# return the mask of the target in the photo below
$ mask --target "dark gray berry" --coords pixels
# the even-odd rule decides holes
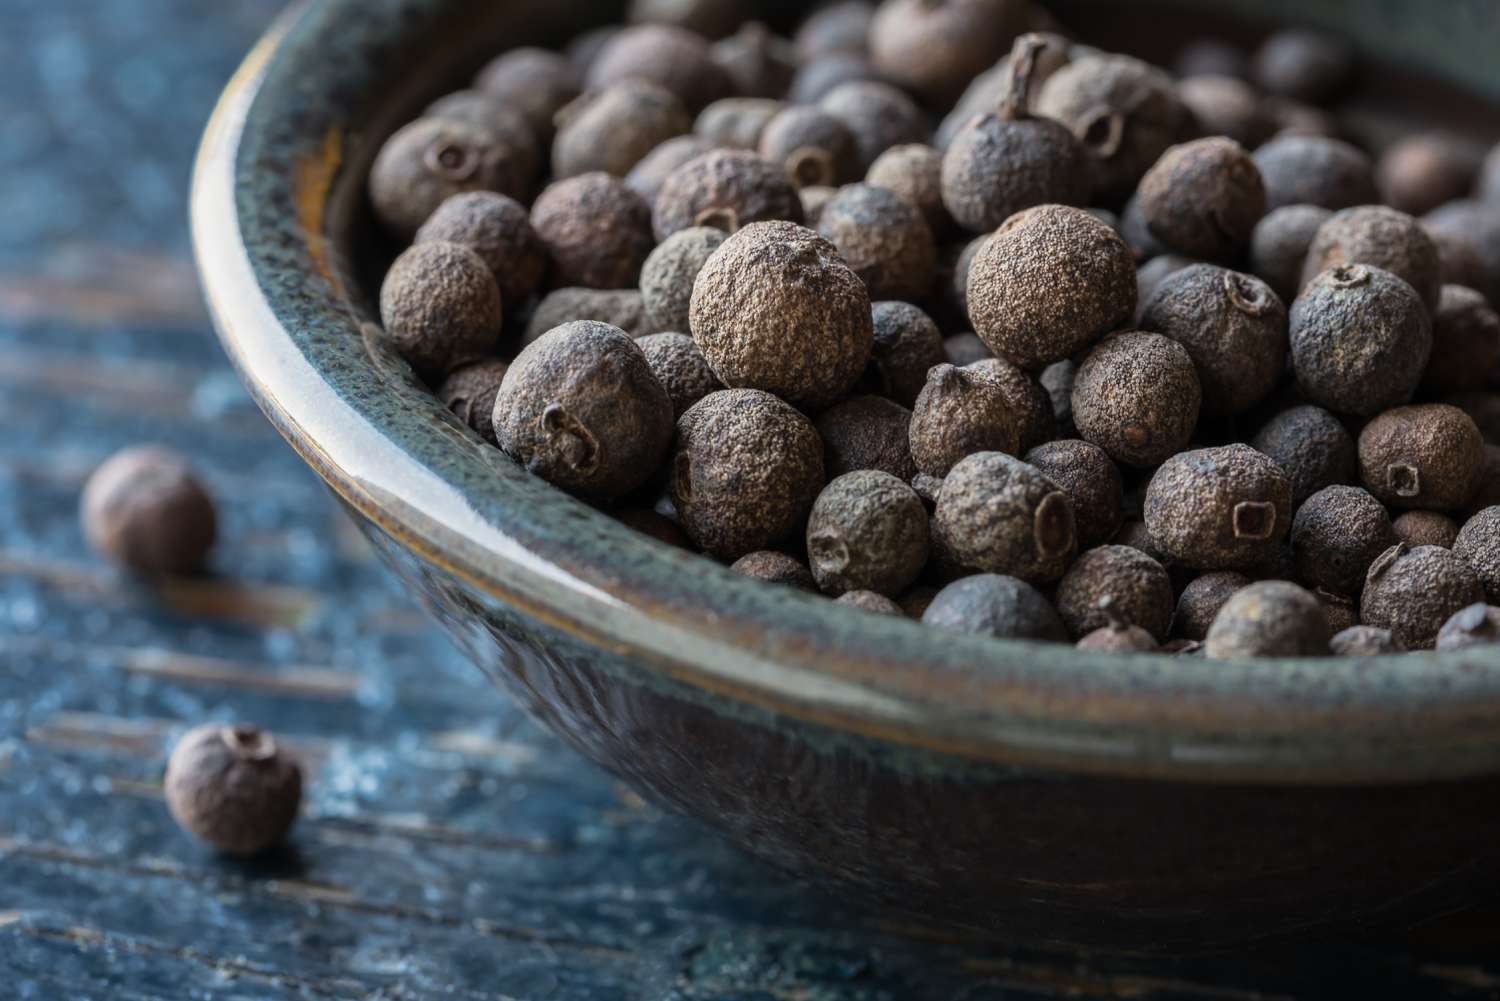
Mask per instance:
[[[919,473],[909,446],[912,413],[893,401],[878,396],[855,396],[831,407],[818,416],[815,425],[824,442],[826,474],[831,478],[858,470],[880,470],[908,482]]]
[[[1159,642],[1167,638],[1175,603],[1175,594],[1167,571],[1155,560],[1132,546],[1106,545],[1082,553],[1058,583],[1055,606],[1075,639],[1117,621],[1142,628]]]
[[[873,303],[874,340],[871,361],[860,386],[891,399],[905,407],[911,407],[926,384],[928,374],[933,367],[948,361],[943,338],[936,323],[918,307],[898,300]]]
[[[553,284],[605,289],[632,288],[638,284],[641,267],[654,246],[650,211],[642,199],[617,178],[599,171],[557,181],[544,190],[532,205],[531,223],[546,246],[553,263]]]
[[[1407,543],[1410,547],[1435,546],[1451,549],[1455,543],[1461,526],[1451,518],[1438,512],[1424,511],[1407,511],[1393,521],[1393,529],[1399,541]]]
[[[888,597],[866,590],[847,591],[835,600],[835,604],[844,605],[869,613],[897,617],[905,617],[906,613],[900,604]]]
[[[1318,230],[1333,215],[1330,210],[1318,206],[1298,204],[1279,207],[1262,218],[1253,231],[1249,251],[1250,271],[1266,282],[1285,303],[1296,297],[1302,285],[1302,272],[1308,250]]]
[[[1382,206],[1363,206],[1339,211],[1320,227],[1309,248],[1302,275],[1304,285],[1329,270],[1357,264],[1382,269],[1407,282],[1418,294],[1429,310],[1437,309],[1441,287],[1441,271],[1436,246],[1418,221],[1410,216]]]
[[[437,391],[438,397],[450,411],[490,444],[497,444],[493,423],[494,401],[508,367],[507,363],[497,359],[485,359],[462,366],[450,372]]]
[[[925,143],[928,137],[928,123],[921,109],[902,91],[888,84],[867,78],[843,83],[826,92],[818,101],[819,107],[844,123],[855,140],[857,175],[862,176],[882,153],[891,147],[907,143]]]
[[[1059,440],[1037,446],[1026,453],[1025,460],[1063,488],[1072,500],[1079,545],[1086,548],[1102,544],[1113,537],[1123,523],[1123,484],[1119,469],[1104,451],[1096,446],[1082,440]]]
[[[741,557],[730,566],[730,570],[767,583],[787,586],[814,594],[818,593],[817,584],[809,568],[793,556],[775,550],[764,550],[749,553]]]
[[[645,355],[649,366],[667,392],[673,406],[674,417],[679,417],[689,408],[710,393],[724,388],[715,375],[692,338],[685,334],[668,332],[637,337],[636,343]]]
[[[1165,461],[1150,480],[1143,513],[1153,542],[1169,557],[1189,567],[1205,570],[1253,569],[1273,559],[1290,529],[1292,518],[1290,482],[1273,460],[1243,444],[1180,453]]]
[[[646,259],[642,268],[640,282],[641,292],[648,322],[659,331],[690,333],[690,308],[693,286],[702,267],[728,236],[722,230],[706,227],[690,227],[673,234],[657,246]]]
[[[716,149],[682,165],[666,179],[656,197],[652,217],[656,238],[661,241],[686,228],[704,226],[733,233],[750,224],[775,220],[784,220],[800,224],[803,220],[802,205],[796,191],[780,170],[756,154],[745,150]]]
[[[871,299],[925,300],[933,288],[936,272],[936,247],[932,233],[921,213],[893,191],[861,183],[843,187],[822,209],[816,230],[836,247],[841,256],[867,286]]]
[[[567,287],[554,290],[541,299],[532,311],[521,337],[521,347],[528,345],[552,329],[565,323],[582,320],[592,320],[610,324],[635,337],[661,331],[647,320],[642,295],[635,289],[608,290],[576,287]]]
[[[1373,163],[1368,155],[1354,146],[1341,140],[1313,135],[1286,135],[1270,141],[1256,150],[1254,156],[1266,189],[1268,208],[1272,210],[1290,205],[1313,205],[1334,211],[1378,202]]]
[[[1350,486],[1330,486],[1314,494],[1297,510],[1291,530],[1291,541],[1298,577],[1307,584],[1342,595],[1357,597],[1363,586],[1367,571],[1374,560],[1398,541],[1385,507],[1365,490]]]
[[[441,203],[456,193],[490,189],[520,200],[529,197],[535,166],[535,150],[521,150],[488,127],[463,120],[431,117],[417,119],[396,132],[382,147],[371,168],[368,190],[378,218],[395,236],[408,241]]]
[[[1293,507],[1299,507],[1309,497],[1325,487],[1356,482],[1358,474],[1357,450],[1354,438],[1336,417],[1319,407],[1304,404],[1282,411],[1265,424],[1251,441],[1252,447],[1275,460],[1291,481]]]
[[[1460,609],[1484,601],[1484,588],[1473,570],[1450,550],[1429,546],[1413,548],[1401,543],[1382,554],[1370,568],[1361,598],[1360,617],[1364,624],[1388,629],[1398,643],[1409,650],[1431,649],[1443,624]]]
[[[1389,630],[1365,625],[1357,625],[1345,629],[1333,636],[1330,642],[1330,651],[1334,656],[1345,657],[1360,657],[1379,656],[1406,652],[1404,648],[1396,640]]]
[[[529,213],[518,201],[495,192],[478,191],[458,194],[445,200],[417,231],[414,243],[444,242],[462,245],[474,251],[487,265],[495,279],[503,303],[521,303],[540,287],[548,262],[547,248],[531,225]]]
[[[928,514],[920,499],[904,481],[877,470],[861,470],[839,476],[826,486],[813,505],[806,534],[808,554],[815,579],[824,592],[836,596],[849,591],[871,591],[889,597],[902,593],[916,581],[928,559]]]
[[[1096,445],[1122,464],[1143,467],[1155,466],[1185,448],[1197,424],[1202,393],[1194,365],[1186,349],[1174,340],[1155,333],[1129,332],[1109,337],[1092,350],[1077,369],[1072,389],[1072,415],[1080,437]]]
[[[1068,633],[1056,611],[1042,594],[1029,584],[1014,577],[992,574],[981,574],[964,578],[946,586],[933,598],[921,617],[923,624],[937,628],[1004,639],[1019,639],[1062,643],[1068,641]]]
[[[790,182],[799,188],[818,187],[836,187],[854,180],[858,172],[858,155],[854,137],[841,119],[814,106],[794,105],[784,109],[768,122],[760,136],[759,153],[765,160],[781,166]]]
[[[551,153],[554,178],[561,179],[598,171],[624,178],[665,142],[691,131],[692,120],[682,103],[667,90],[643,80],[626,80],[608,88],[588,92],[558,111],[557,130]]]
[[[1031,582],[1044,583],[1059,580],[1074,557],[1077,542],[1072,503],[1066,492],[1031,465],[999,452],[979,452],[958,462],[945,478],[933,518],[933,530],[944,552],[961,566],[975,572],[1008,574]]]
[[[1200,575],[1188,583],[1177,600],[1171,630],[1173,636],[1186,639],[1201,641],[1207,637],[1208,631],[1219,612],[1232,596],[1252,583],[1249,577],[1234,571],[1216,571]]]
[[[1425,393],[1436,395],[1483,391],[1494,373],[1500,369],[1500,317],[1480,292],[1457,285],[1444,285],[1433,318],[1433,345],[1431,355],[1419,388]]]
[[[1454,555],[1465,561],[1478,576],[1490,601],[1495,604],[1500,604],[1500,506],[1492,506],[1480,511],[1468,520],[1460,531],[1452,547]]]

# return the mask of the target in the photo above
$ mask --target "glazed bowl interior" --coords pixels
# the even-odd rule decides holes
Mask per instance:
[[[209,127],[195,182],[194,229],[204,281],[226,348],[267,414],[344,500],[422,561],[538,620],[725,702],[883,741],[978,760],[1094,774],[1207,782],[1345,784],[1452,778],[1488,773],[1500,766],[1500,656],[1483,652],[1376,659],[1218,663],[1195,658],[1090,656],[1067,647],[1005,642],[933,631],[909,621],[862,614],[789,589],[767,587],[635,532],[524,472],[459,424],[383,345],[370,304],[381,268],[395,250],[372,224],[363,179],[380,141],[433,98],[464,83],[483,59],[513,44],[557,44],[587,25],[618,16],[611,6],[563,0],[534,4],[447,0],[324,0],[293,8],[243,68]],[[1487,49],[1500,20],[1486,5],[1252,3],[1231,6],[1310,17],[1351,29],[1381,57],[1419,63],[1474,89],[1500,93],[1500,76]],[[1060,9],[1076,16],[1095,7],[1075,0]]]

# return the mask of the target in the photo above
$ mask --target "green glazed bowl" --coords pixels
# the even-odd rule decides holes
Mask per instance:
[[[380,140],[435,96],[460,85],[484,57],[509,45],[557,41],[616,12],[577,0],[322,0],[293,8],[245,62],[206,131],[195,179],[193,226],[202,279],[224,347],[269,418],[350,509],[388,563],[481,668],[575,746],[647,794],[706,821],[761,858],[895,913],[1006,939],[1139,950],[1212,949],[1268,936],[1425,916],[1470,901],[1492,884],[1500,854],[1500,657],[1492,652],[1377,660],[1228,663],[1161,657],[1120,658],[942,633],[743,579],[721,567],[638,534],[530,476],[459,424],[382,345],[368,294],[388,253],[365,207],[362,178]],[[1310,1],[1241,4],[1347,22],[1382,55],[1433,66],[1476,87],[1496,88],[1500,10],[1487,3]]]

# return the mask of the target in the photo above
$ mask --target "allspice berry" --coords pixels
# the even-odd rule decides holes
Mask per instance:
[[[1396,210],[1414,215],[1422,215],[1451,201],[1465,197],[1473,187],[1480,164],[1479,153],[1462,139],[1441,133],[1417,133],[1399,140],[1383,153],[1377,166],[1377,181],[1384,202]]]
[[[815,424],[825,448],[825,470],[830,479],[858,470],[880,470],[909,483],[919,472],[910,450],[909,439],[912,412],[891,400],[876,396],[855,396],[832,406],[817,417]]]
[[[565,323],[580,320],[594,320],[616,326],[635,338],[660,330],[647,320],[642,294],[636,289],[601,289],[566,287],[551,291],[537,303],[528,319],[520,341],[521,348],[528,345],[552,329]]]
[[[1197,127],[1198,134],[1206,136],[1224,136],[1252,150],[1269,139],[1277,130],[1277,124],[1258,92],[1243,80],[1224,75],[1206,74],[1183,78],[1177,84],[1177,94]]]
[[[822,209],[816,230],[830,242],[867,287],[872,299],[924,300],[933,289],[936,273],[936,247],[932,233],[921,213],[893,191],[864,184],[845,185]]]
[[[1045,204],[1012,216],[979,250],[968,272],[968,307],[977,334],[994,353],[1026,367],[1045,365],[1072,356],[1133,317],[1136,305],[1135,263],[1128,247],[1112,228],[1080,209]]]
[[[1402,543],[1383,553],[1369,569],[1360,604],[1360,618],[1364,624],[1390,630],[1395,640],[1408,650],[1432,649],[1441,626],[1455,613],[1470,605],[1484,602],[1485,592],[1479,578],[1466,562],[1449,550],[1430,546],[1412,548]]]
[[[419,374],[435,380],[454,367],[490,354],[499,338],[502,319],[501,296],[493,276],[482,257],[465,246],[443,242],[415,244],[400,255],[387,272],[380,290],[380,311],[384,331],[397,351]]]
[[[695,135],[680,135],[658,144],[631,168],[625,179],[626,186],[635,191],[650,205],[654,205],[655,200],[666,180],[676,169],[715,148],[709,141]]]
[[[1398,541],[1385,507],[1367,491],[1354,486],[1330,486],[1314,494],[1298,508],[1292,524],[1291,541],[1298,578],[1308,584],[1340,595],[1357,597],[1363,586],[1367,571],[1375,559]]]
[[[627,8],[626,20],[634,24],[655,24],[668,25],[694,32],[707,38],[717,39],[728,35],[749,15],[749,5],[743,0],[631,0]]]
[[[599,171],[621,178],[628,174],[664,143],[691,130],[692,120],[680,101],[665,89],[643,80],[627,80],[607,88],[584,93],[557,113],[557,132],[551,151],[554,178],[561,179]]]
[[[690,310],[692,335],[720,380],[729,386],[759,388],[814,412],[844,396],[859,378],[869,362],[873,338],[872,309],[868,292],[856,274],[842,261],[833,245],[812,231],[788,222],[753,223],[730,237],[706,262],[695,283]]]
[[[1137,653],[1153,653],[1159,651],[1160,647],[1155,638],[1144,629],[1117,618],[1083,636],[1075,645],[1076,649],[1087,652],[1122,654]]]
[[[582,83],[578,69],[564,56],[554,51],[533,47],[519,47],[506,52],[487,63],[475,78],[475,88],[523,116],[530,125],[541,144],[550,144],[554,134],[554,118],[556,113],[580,94]]]
[[[835,597],[849,591],[871,591],[889,597],[902,593],[914,583],[928,560],[928,514],[922,502],[909,485],[886,472],[862,469],[835,478],[821,491],[810,513],[806,536],[811,569],[822,591]]]
[[[1465,561],[1478,576],[1491,603],[1500,604],[1500,506],[1493,506],[1481,510],[1468,520],[1460,531],[1452,547],[1454,555]]]
[[[912,407],[926,384],[928,374],[933,367],[948,361],[943,338],[937,325],[922,309],[908,303],[896,301],[882,301],[873,303],[874,340],[871,360],[860,385],[907,408]]]
[[[659,244],[646,259],[642,268],[640,280],[641,293],[648,320],[655,329],[667,332],[690,333],[690,308],[693,286],[702,267],[728,236],[723,230],[707,227],[692,227],[676,232]]]
[[[1323,607],[1316,597],[1303,588],[1287,581],[1262,581],[1243,588],[1226,602],[1210,628],[1205,642],[1207,657],[1220,660],[1280,657],[1319,657],[1327,655],[1331,634]]]
[[[1123,484],[1119,469],[1103,450],[1085,441],[1064,439],[1038,445],[1025,454],[1024,461],[1035,467],[1067,492],[1073,504],[1079,547],[1097,546],[1113,538],[1123,522]]]
[[[490,444],[497,444],[493,423],[494,400],[508,368],[508,364],[498,359],[483,359],[459,367],[449,372],[436,393],[449,410]]]
[[[694,123],[694,133],[708,139],[716,147],[757,150],[764,126],[784,107],[783,102],[767,98],[730,97],[719,100],[709,105],[700,112]]]
[[[857,151],[854,136],[840,118],[815,106],[793,105],[785,108],[767,123],[760,136],[759,151],[762,158],[783,168],[789,181],[799,188],[826,186],[836,187],[853,180],[858,172]]]
[[[1039,383],[1048,394],[1052,402],[1054,416],[1060,437],[1077,437],[1077,431],[1072,409],[1072,391],[1076,376],[1077,366],[1070,359],[1048,365],[1038,377]]]
[[[644,261],[656,244],[651,231],[651,213],[641,198],[618,179],[600,171],[556,181],[542,192],[532,206],[531,223],[547,248],[553,263],[553,284],[607,289],[636,287]]]
[[[1168,557],[1187,566],[1200,570],[1253,569],[1274,559],[1290,529],[1292,518],[1290,482],[1273,460],[1245,445],[1239,444],[1179,453],[1164,462],[1152,477],[1145,497],[1144,516],[1153,543]]]
[[[416,119],[396,132],[384,143],[371,168],[368,189],[379,221],[396,237],[407,241],[443,201],[457,193],[475,190],[493,190],[521,200],[529,196],[535,162],[533,149],[531,159],[516,156],[516,150],[490,128],[464,120],[431,117]]]
[[[1334,636],[1330,642],[1330,652],[1336,657],[1360,657],[1379,656],[1406,652],[1404,648],[1396,640],[1389,630],[1365,625],[1357,625],[1345,629]]]
[[[217,517],[214,502],[193,472],[186,458],[162,446],[137,446],[117,452],[94,471],[83,489],[80,511],[83,532],[94,550],[120,567],[146,577],[195,575],[203,570],[217,535]]]
[[[980,574],[963,578],[944,587],[931,601],[921,616],[922,623],[936,628],[1003,639],[1014,639],[1061,643],[1068,641],[1068,633],[1055,609],[1035,587],[1012,576],[993,574]]]
[[[1082,553],[1057,585],[1056,607],[1072,635],[1077,639],[1117,621],[1144,629],[1158,642],[1165,640],[1171,624],[1175,603],[1175,594],[1168,573],[1158,562],[1136,548],[1119,545],[1106,545]]]
[[[1107,338],[1091,351],[1077,369],[1072,390],[1072,415],[1080,437],[1104,449],[1116,462],[1145,468],[1161,463],[1187,446],[1197,423],[1203,393],[1191,357],[1181,344],[1157,333],[1128,332]]]
[[[1020,453],[1024,418],[1014,407],[1006,390],[1000,383],[980,372],[944,364],[933,368],[912,412],[909,439],[911,454],[920,470],[932,476],[943,477],[963,458],[981,452],[1002,452],[1013,455]]]
[[[672,437],[672,402],[635,341],[618,328],[594,321],[575,321],[555,328],[521,351],[507,372],[495,400],[494,427],[499,446],[533,473],[556,486],[585,498],[606,500],[626,494],[645,483],[661,463]]]
[[[498,190],[522,200],[531,194],[531,187],[542,168],[542,151],[538,145],[536,132],[522,114],[486,93],[475,90],[463,90],[448,94],[431,104],[422,115],[426,118],[468,122],[488,130],[495,137],[490,159],[504,170],[507,180]]]
[[[489,268],[496,282],[503,303],[522,303],[540,287],[548,262],[547,248],[532,227],[528,210],[512,198],[495,192],[477,191],[457,194],[444,201],[417,231],[414,243],[445,242],[464,246],[475,252]]]
[[[1288,345],[1288,316],[1286,308],[1268,284],[1252,276],[1207,264],[1197,264],[1173,273],[1159,284],[1140,317],[1141,329],[1160,333],[1183,345],[1193,362],[1201,386],[1202,414],[1213,417],[1242,413],[1269,396],[1283,376]]]
[[[1036,584],[1059,580],[1076,554],[1077,540],[1072,503],[1066,492],[1034,467],[1001,452],[979,452],[958,462],[946,476],[933,517],[933,528],[939,547],[959,565],[974,572],[1008,574]]]
[[[1186,585],[1178,599],[1172,621],[1171,632],[1174,637],[1199,641],[1205,640],[1212,624],[1219,612],[1232,596],[1252,583],[1249,577],[1234,571],[1214,571],[1196,577]]]
[[[962,332],[944,338],[944,347],[948,362],[956,366],[965,367],[974,363],[994,356],[987,346],[973,332]]]
[[[1368,416],[1409,401],[1431,356],[1432,332],[1427,308],[1411,285],[1387,271],[1360,263],[1336,267],[1315,277],[1290,307],[1290,346],[1297,387],[1305,399],[1339,413]]]
[[[928,137],[928,123],[925,115],[913,100],[902,91],[888,84],[869,79],[843,83],[824,94],[818,102],[819,107],[844,123],[855,140],[857,176],[862,176],[885,150],[901,144],[926,142]]]
[[[1397,539],[1413,548],[1424,546],[1435,546],[1451,549],[1455,543],[1461,526],[1448,516],[1433,511],[1406,511],[1391,523]]]
[[[1352,78],[1355,66],[1355,55],[1349,43],[1330,33],[1304,29],[1284,29],[1273,34],[1262,44],[1253,57],[1252,72],[1255,82],[1269,94],[1315,104],[1323,104],[1338,96]]]
[[[735,92],[745,97],[780,98],[785,95],[795,75],[798,63],[794,47],[789,40],[774,34],[761,22],[748,22],[741,25],[736,33],[717,42],[712,46],[711,57],[729,76]]]
[[[796,190],[773,164],[746,150],[716,149],[684,164],[669,176],[658,193],[652,213],[653,227],[658,240],[664,240],[679,231],[691,227],[714,227],[731,234],[752,223],[779,220],[801,223],[803,219],[802,206]]]
[[[1188,255],[1213,260],[1229,259],[1240,253],[1249,243],[1255,226],[1267,211],[1266,191],[1259,170],[1249,153],[1234,140],[1213,136],[1169,148],[1141,180],[1139,191],[1141,212],[1151,233],[1167,247]]]
[[[789,102],[798,105],[816,104],[833,91],[846,84],[880,80],[879,74],[866,55],[848,52],[830,54],[800,66],[786,97]],[[862,170],[866,165],[857,164]]]
[[[1463,510],[1472,494],[1476,475],[1483,460],[1483,439],[1472,419],[1458,408],[1439,403],[1394,408],[1381,414],[1366,425],[1359,437],[1359,461],[1361,478],[1368,490],[1383,502],[1394,507],[1430,510]]]
[[[818,593],[817,584],[810,569],[796,558],[785,553],[773,550],[761,550],[746,554],[732,563],[730,570],[766,583],[788,586],[814,594]]]
[[[1285,303],[1296,297],[1302,285],[1302,272],[1309,248],[1318,230],[1333,215],[1330,210],[1311,205],[1287,205],[1273,210],[1262,218],[1252,233],[1249,251],[1250,271],[1266,282]]]
[[[835,600],[835,604],[848,606],[868,613],[904,618],[906,614],[900,604],[888,597],[866,590],[847,591]]]
[[[1302,404],[1285,410],[1270,419],[1251,440],[1251,446],[1275,460],[1292,482],[1292,505],[1297,508],[1310,496],[1327,486],[1356,483],[1358,473],[1357,449],[1354,438],[1339,420],[1323,408]]]
[[[1290,205],[1312,205],[1335,211],[1378,202],[1373,163],[1365,152],[1342,140],[1314,135],[1283,135],[1259,147],[1253,155],[1266,189],[1268,209],[1273,210]]]
[[[869,45],[875,65],[885,77],[938,105],[956,99],[975,75],[983,71],[1004,55],[1014,38],[1029,27],[1029,4],[1021,0],[888,0],[880,5],[870,28]]]
[[[721,559],[733,559],[777,543],[798,532],[824,484],[823,445],[813,425],[799,411],[771,394],[753,389],[730,389],[709,394],[679,418],[671,472],[671,494],[684,529],[701,549]]]
[[[1437,308],[1441,287],[1441,272],[1436,246],[1418,221],[1412,217],[1383,206],[1363,206],[1339,211],[1320,228],[1309,248],[1303,271],[1304,285],[1330,269],[1358,264],[1382,269],[1402,279],[1414,288],[1430,311]]]
[[[1435,648],[1439,651],[1453,651],[1500,645],[1500,607],[1482,604],[1475,604],[1461,610],[1453,615],[1441,628],[1436,639]]]
[[[301,802],[302,782],[301,769],[277,744],[272,735],[251,725],[206,724],[189,731],[176,745],[168,761],[164,783],[165,798],[174,820],[186,831],[224,853],[237,856],[253,856],[282,840],[295,820]]]
[[[1433,344],[1430,358],[1419,387],[1423,392],[1437,395],[1481,391],[1487,387],[1489,378],[1500,368],[1500,317],[1480,292],[1457,285],[1444,285],[1432,320]]]
[[[642,350],[651,369],[663,386],[672,402],[674,418],[679,417],[694,404],[710,393],[724,388],[715,375],[695,342],[688,334],[665,332],[636,338],[636,344]]]
[[[978,360],[966,366],[966,371],[990,380],[1000,387],[1011,410],[1019,421],[1020,440],[1018,453],[1026,451],[1052,440],[1057,436],[1057,424],[1050,396],[1037,380],[1019,367],[1004,359],[992,357]]]
[[[920,212],[936,239],[950,234],[955,228],[954,220],[943,202],[941,176],[943,154],[929,145],[913,143],[895,146],[882,153],[870,167],[865,179],[866,184],[892,191]]]
[[[795,33],[793,40],[799,59],[803,62],[814,62],[818,57],[834,53],[865,53],[868,48],[868,36],[875,13],[874,4],[866,0],[837,0],[826,5],[818,7],[809,14]]]
[[[597,90],[628,80],[645,80],[668,90],[694,114],[713,102],[732,95],[733,86],[728,74],[713,59],[709,43],[695,32],[671,25],[645,24],[622,29],[607,42],[587,71],[587,87]]]

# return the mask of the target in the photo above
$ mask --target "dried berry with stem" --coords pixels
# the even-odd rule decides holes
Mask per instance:
[[[117,565],[145,577],[193,575],[202,572],[218,535],[216,506],[184,456],[162,446],[137,446],[115,453],[92,473],[83,489],[80,507],[81,526],[91,548]]]
[[[1297,510],[1291,529],[1291,542],[1298,578],[1307,584],[1341,595],[1357,597],[1363,586],[1367,571],[1374,560],[1398,541],[1385,507],[1367,491],[1354,486],[1330,486],[1312,495]]]
[[[1436,246],[1418,221],[1410,216],[1382,206],[1363,206],[1337,212],[1318,231],[1309,248],[1303,271],[1303,285],[1329,270],[1356,264],[1382,269],[1404,280],[1415,289],[1429,310],[1437,308],[1441,287],[1441,275]]]
[[[855,140],[857,173],[862,176],[884,150],[901,144],[926,142],[928,137],[928,123],[925,115],[912,99],[900,90],[886,83],[866,79],[843,83],[824,94],[818,102],[819,107],[844,123]]]
[[[814,594],[818,593],[818,587],[810,569],[798,559],[785,553],[773,550],[762,550],[748,553],[731,563],[730,570],[766,583],[788,586]]]
[[[819,495],[811,510],[806,534],[807,548],[814,576],[823,592],[836,596],[849,591],[871,591],[889,597],[902,593],[914,583],[928,560],[928,514],[919,496],[902,480],[878,470],[860,470],[841,475],[830,482]]]
[[[490,269],[478,254],[464,246],[443,241],[413,245],[398,257],[386,274],[380,290],[379,305],[383,328],[393,347],[419,374],[434,381],[453,368],[491,353],[499,337],[502,320],[502,298]]]
[[[641,270],[640,288],[648,322],[660,331],[689,333],[691,295],[697,276],[708,259],[728,237],[724,231],[709,227],[691,227],[676,232],[659,244],[646,259]]]
[[[1072,503],[1066,492],[1038,470],[1011,456],[997,452],[979,452],[958,462],[946,475],[933,518],[933,534],[941,549],[958,565],[974,572],[1008,574],[1036,584],[1059,580],[1076,554],[1077,542]]]
[[[253,856],[283,840],[298,814],[302,792],[301,768],[278,744],[271,734],[249,724],[211,724],[193,728],[178,741],[169,758],[162,788],[171,814],[180,827],[222,852],[237,856]]]
[[[817,231],[830,241],[867,287],[872,299],[925,300],[933,287],[936,273],[936,247],[931,230],[919,212],[893,191],[862,184],[846,185],[821,209]]]
[[[826,474],[831,478],[858,470],[880,470],[908,483],[918,474],[918,468],[911,454],[909,440],[912,412],[891,400],[876,396],[855,396],[832,406],[817,417],[815,426],[824,442]]]
[[[1212,136],[1169,148],[1142,179],[1138,190],[1140,210],[1150,232],[1168,248],[1196,257],[1215,260],[1234,258],[1249,244],[1254,228],[1267,211],[1267,197],[1261,174],[1250,154],[1234,140]]]
[[[633,288],[638,284],[641,267],[655,244],[651,230],[651,212],[642,199],[617,178],[602,172],[592,172],[558,181],[546,188],[532,205],[531,224],[545,244],[553,264],[553,284],[606,289]]]
[[[797,56],[792,42],[775,34],[760,22],[746,22],[735,33],[713,44],[710,57],[729,75],[735,92],[746,97],[781,98],[790,87],[798,66]]]
[[[1159,464],[1186,447],[1197,424],[1202,394],[1197,372],[1185,347],[1159,333],[1129,332],[1107,338],[1090,352],[1076,370],[1072,392],[1072,415],[1080,437],[1102,448],[1116,461],[1130,466],[1147,467]]]
[[[1199,641],[1204,640],[1218,613],[1233,595],[1253,583],[1249,577],[1234,571],[1215,571],[1200,575],[1188,583],[1177,600],[1170,633],[1175,637]]]
[[[653,226],[657,240],[663,241],[675,233],[690,227],[715,228],[731,234],[752,223],[781,220],[800,224],[803,220],[802,206],[796,190],[776,167],[756,154],[745,150],[716,149],[684,164],[668,177],[658,193],[652,213]]]
[[[1024,461],[1035,467],[1065,490],[1073,504],[1079,547],[1097,546],[1112,539],[1123,523],[1123,483],[1119,469],[1103,450],[1083,440],[1058,440],[1036,446],[1025,454]]]
[[[383,144],[370,170],[368,189],[378,219],[393,235],[408,241],[438,206],[450,196],[470,190],[492,190],[521,200],[529,196],[535,168],[535,153],[528,159],[488,127],[463,120],[430,117],[417,119],[397,131]]]
[[[944,587],[931,601],[921,616],[922,623],[936,628],[1003,639],[1013,639],[1063,643],[1068,641],[1068,633],[1055,609],[1035,587],[1014,577],[996,574],[980,574],[963,578]]]
[[[1315,205],[1287,205],[1273,210],[1261,219],[1252,233],[1249,251],[1249,270],[1266,282],[1285,303],[1296,297],[1302,285],[1302,272],[1308,250],[1317,232],[1332,215],[1330,210]]]
[[[1370,421],[1360,433],[1358,447],[1361,478],[1367,489],[1384,503],[1397,508],[1436,510],[1462,510],[1470,499],[1483,458],[1483,439],[1472,419],[1458,408],[1443,404],[1426,404],[1390,409]]]
[[[1370,568],[1361,598],[1360,617],[1364,624],[1388,629],[1398,643],[1408,650],[1431,649],[1442,626],[1453,614],[1470,605],[1484,602],[1484,590],[1475,572],[1459,557],[1449,550],[1431,546],[1413,548],[1401,543],[1382,554]]]
[[[672,403],[674,418],[679,417],[689,408],[710,393],[724,388],[715,375],[690,335],[665,331],[636,338],[636,343],[645,355],[648,364],[666,391]]]
[[[1058,583],[1055,600],[1058,611],[1073,636],[1077,638],[1117,621],[1142,628],[1158,642],[1167,638],[1175,605],[1175,593],[1167,571],[1153,558],[1131,546],[1106,545],[1082,553]]]
[[[790,181],[801,190],[810,187],[836,187],[854,179],[858,172],[857,151],[854,136],[840,118],[815,106],[793,105],[785,108],[767,123],[760,136],[759,153],[767,161],[781,165]]]
[[[1165,461],[1151,478],[1145,499],[1144,516],[1152,541],[1166,556],[1189,567],[1204,570],[1253,570],[1276,557],[1292,523],[1290,482],[1273,460],[1245,445],[1237,444],[1180,453]]]
[[[1306,590],[1288,581],[1262,581],[1243,588],[1227,601],[1210,627],[1205,643],[1207,657],[1220,660],[1277,657],[1317,657],[1327,655],[1331,635],[1324,608],[1317,598]]]
[[[981,452],[1002,452],[1012,455],[1020,452],[1024,418],[1014,407],[1006,390],[1000,383],[980,372],[944,364],[933,368],[913,410],[909,434],[910,452],[920,471],[943,478],[962,458]]]
[[[414,243],[444,242],[462,245],[475,252],[489,268],[496,282],[503,303],[522,303],[540,287],[548,262],[547,248],[532,227],[527,209],[512,198],[495,192],[478,191],[457,194],[444,201],[417,231]]]
[[[494,401],[508,367],[504,361],[491,358],[465,364],[449,372],[437,391],[437,396],[451,412],[490,444],[497,444],[493,422]]]

